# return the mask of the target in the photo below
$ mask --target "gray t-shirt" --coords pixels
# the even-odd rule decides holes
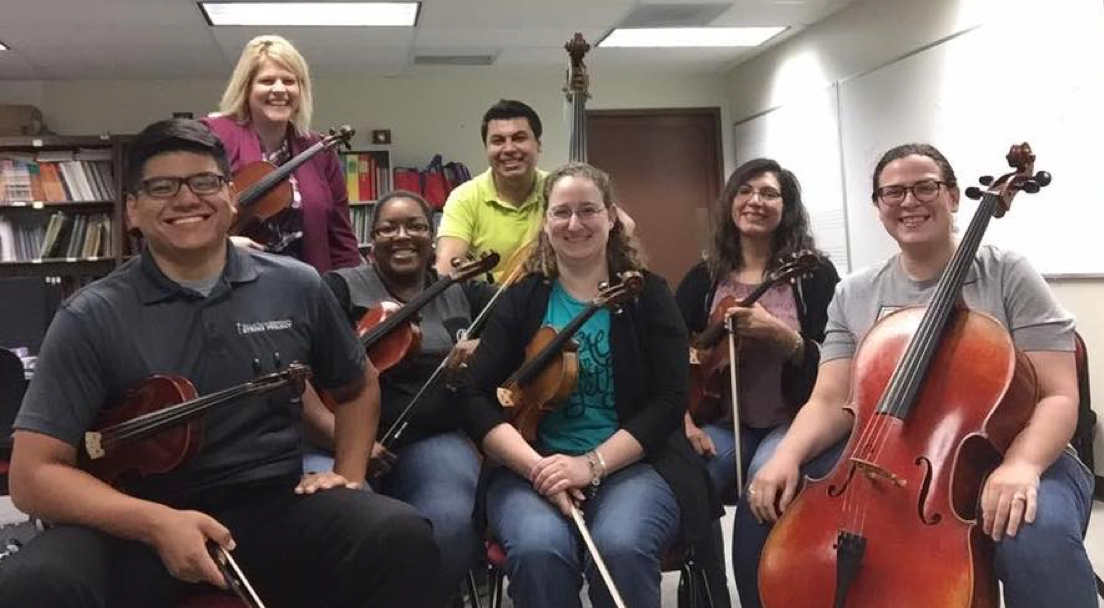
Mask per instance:
[[[1021,351],[1074,351],[1074,317],[1060,306],[1042,278],[1022,255],[992,246],[982,246],[976,255],[961,294],[970,308],[993,316],[1011,332],[1015,344]],[[853,357],[857,345],[877,320],[899,308],[928,304],[934,292],[939,277],[924,281],[913,280],[902,269],[898,254],[881,263],[871,266],[844,279],[836,287],[835,295],[829,307],[825,341],[821,350],[821,362]]]

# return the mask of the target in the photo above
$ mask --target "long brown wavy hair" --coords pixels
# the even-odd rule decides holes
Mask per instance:
[[[732,218],[732,206],[737,190],[742,186],[767,173],[773,174],[779,181],[783,203],[782,217],[773,235],[772,254],[767,270],[771,270],[790,254],[803,249],[814,249],[814,240],[810,233],[808,215],[801,198],[801,187],[795,175],[771,159],[759,158],[748,161],[737,167],[728,180],[724,190],[713,205],[713,240],[706,260],[712,277],[722,277],[734,270],[742,268],[744,262],[740,243],[741,235]]]
[[[628,270],[640,271],[645,269],[645,257],[637,239],[626,234],[621,222],[615,218],[615,222],[609,234],[606,252],[610,276]],[[567,177],[577,177],[589,179],[601,192],[605,208],[610,209],[615,202],[612,184],[608,174],[586,163],[570,162],[551,172],[544,181],[542,211],[547,213],[550,195],[556,183]],[[526,270],[538,273],[548,278],[555,278],[558,274],[555,252],[543,228],[538,233],[535,249],[526,263]]]

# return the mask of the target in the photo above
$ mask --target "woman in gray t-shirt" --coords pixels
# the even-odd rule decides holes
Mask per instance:
[[[981,530],[995,541],[995,572],[1003,584],[1005,603],[1011,608],[1050,605],[1080,608],[1096,608],[1092,570],[1082,540],[1091,507],[1092,477],[1066,447],[1076,427],[1078,392],[1075,367],[1072,318],[1059,306],[1041,278],[1022,257],[985,246],[976,255],[961,295],[969,306],[993,316],[1009,330],[1017,347],[1026,353],[1037,374],[1039,399],[1031,418],[983,484],[979,505]],[[776,451],[751,482],[748,492],[752,511],[761,522],[775,522],[794,498],[802,471],[821,476],[831,468],[855,422],[848,407],[855,347],[881,315],[903,305],[922,305],[929,300],[937,280],[957,249],[952,220],[960,199],[954,172],[946,158],[931,145],[909,143],[885,153],[873,174],[874,201],[879,219],[901,252],[884,263],[842,280],[831,305],[821,367],[813,393]]]

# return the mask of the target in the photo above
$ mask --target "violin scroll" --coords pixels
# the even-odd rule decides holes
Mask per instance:
[[[451,260],[451,264],[453,268],[450,274],[452,281],[462,281],[479,275],[488,272],[498,264],[500,257],[498,253],[493,251],[487,251],[480,258],[473,260],[467,260],[458,257]]]
[[[350,125],[342,125],[339,127],[333,127],[328,130],[328,136],[323,139],[324,146],[328,148],[338,145],[342,145],[347,149],[351,149],[351,140],[356,131]]]

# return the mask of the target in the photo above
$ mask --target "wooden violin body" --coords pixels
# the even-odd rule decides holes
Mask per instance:
[[[419,326],[411,319],[397,325],[390,331],[371,344],[367,351],[368,356],[377,370],[382,372],[393,367],[412,353],[417,351],[420,344],[421,334]],[[356,331],[358,338],[363,338],[387,319],[399,313],[402,309],[402,305],[392,301],[385,301],[363,313],[357,324]]]
[[[980,530],[977,501],[983,481],[1033,412],[1038,397],[1034,371],[1024,354],[1014,349],[1009,333],[991,316],[961,309],[954,314],[910,417],[901,421],[875,409],[926,308],[906,308],[885,317],[864,339],[854,359],[852,396],[857,428],[836,467],[824,480],[810,481],[772,531],[759,563],[760,594],[765,607],[830,606],[837,585],[838,553],[842,532],[849,529],[852,507],[861,515],[865,552],[843,606],[911,608],[997,607],[996,580],[992,573],[991,544]],[[884,432],[866,435],[858,430],[877,417],[884,417]]]
[[[196,454],[202,441],[202,425],[199,419],[194,418],[180,425],[165,429],[153,436],[129,442],[122,442],[112,449],[101,441],[98,447],[104,456],[96,457],[95,447],[85,449],[93,455],[83,461],[83,466],[98,478],[111,482],[132,473],[142,477],[171,471]],[[198,398],[196,390],[190,381],[182,377],[166,375],[155,375],[145,379],[129,391],[122,403],[105,411],[92,427],[95,432]]]
[[[288,235],[282,235],[267,222],[289,207],[293,201],[294,191],[288,177],[300,166],[321,152],[342,144],[347,146],[356,131],[347,125],[330,130],[327,136],[278,167],[272,163],[264,160],[256,161],[242,167],[234,174],[233,187],[238,194],[237,205],[238,211],[231,227],[231,234],[246,236],[277,252],[290,244]]]
[[[721,418],[723,390],[728,379],[725,373],[729,365],[729,350],[718,345],[727,334],[726,323],[727,311],[734,307],[748,307],[753,305],[775,284],[812,272],[820,262],[820,256],[812,250],[802,250],[793,253],[792,257],[770,272],[754,290],[740,301],[731,295],[723,297],[714,307],[706,328],[692,341],[690,353],[691,375],[688,410],[692,418],[700,425]]]
[[[141,381],[128,391],[122,403],[105,410],[85,434],[80,459],[82,467],[108,483],[119,483],[125,477],[135,475],[142,477],[172,471],[197,454],[202,442],[202,414],[214,408],[243,398],[265,394],[290,385],[294,394],[301,394],[311,372],[309,366],[294,362],[285,369],[200,397],[192,383],[185,378],[169,375],[153,375]]]
[[[510,421],[530,444],[535,443],[539,425],[545,414],[552,412],[571,395],[577,383],[579,371],[577,347],[574,341],[569,341],[543,367],[524,390],[515,380],[498,389],[499,402],[506,406],[510,416]],[[533,360],[556,340],[558,332],[549,326],[540,327],[526,348],[525,361]]]

